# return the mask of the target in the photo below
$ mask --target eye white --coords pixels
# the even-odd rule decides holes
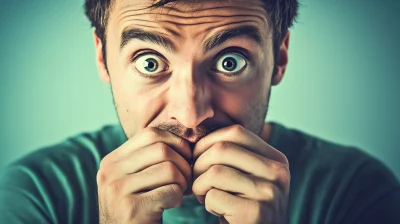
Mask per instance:
[[[153,54],[145,54],[147,55],[140,56],[135,60],[134,64],[137,70],[141,73],[148,75],[152,75],[165,71],[167,66],[165,62],[158,56]]]
[[[225,54],[217,60],[215,67],[216,70],[223,73],[234,73],[241,70],[246,65],[246,61],[243,57],[238,54],[230,53],[226,54]]]

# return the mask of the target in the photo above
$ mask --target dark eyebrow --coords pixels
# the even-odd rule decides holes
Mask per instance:
[[[175,45],[166,37],[162,36],[162,35],[155,32],[144,31],[144,30],[136,28],[132,28],[134,29],[126,29],[122,32],[121,37],[120,50],[121,50],[127,45],[130,40],[134,39],[138,39],[142,41],[145,41],[153,43],[165,48],[169,51],[171,52],[175,52],[176,50]]]
[[[203,52],[204,54],[228,40],[234,38],[242,36],[248,37],[254,41],[262,47],[263,39],[258,28],[251,26],[242,26],[223,31],[212,36],[204,42],[203,47]],[[122,33],[121,37],[120,50],[121,50],[127,45],[130,40],[134,39],[138,39],[144,41],[150,42],[161,46],[166,48],[169,52],[176,52],[176,48],[172,41],[158,33],[146,31],[141,29],[135,28],[130,29],[125,29]]]
[[[204,42],[203,47],[203,52],[204,54],[228,40],[234,38],[242,36],[244,36],[248,37],[254,41],[259,45],[262,46],[263,42],[263,39],[259,30],[259,29],[253,26],[240,26],[242,27],[237,27],[232,29],[223,31],[212,36],[207,40]]]

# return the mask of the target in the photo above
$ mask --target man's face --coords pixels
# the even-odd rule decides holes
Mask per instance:
[[[212,130],[234,124],[239,124],[259,135],[263,127],[270,93],[271,79],[274,67],[272,38],[272,28],[268,25],[267,16],[261,1],[236,0],[232,1],[200,1],[196,3],[175,2],[156,9],[148,9],[149,4],[153,1],[143,0],[117,0],[111,10],[107,30],[107,71],[103,68],[100,73],[104,81],[110,81],[117,111],[121,124],[128,138],[150,125],[168,130],[187,139],[193,143]],[[101,43],[97,42],[97,48],[101,47]]]

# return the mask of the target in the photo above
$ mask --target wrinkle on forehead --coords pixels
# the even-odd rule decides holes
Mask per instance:
[[[256,17],[260,20],[266,23],[267,21],[266,12],[261,4],[248,4],[243,5],[243,1],[235,1],[236,3],[221,5],[214,3],[213,4],[197,3],[200,6],[196,8],[191,8],[194,10],[182,10],[186,5],[185,3],[172,5],[170,3],[162,7],[149,9],[147,4],[138,5],[130,4],[117,6],[118,15],[117,20],[122,20],[127,17],[134,16],[142,16],[149,15],[153,21],[163,22],[163,20],[181,20],[182,25],[191,25],[193,20],[203,20],[212,22],[215,17],[224,18],[235,16],[247,16]]]
[[[269,28],[268,17],[265,11],[264,4],[261,0],[217,0],[213,2],[208,0],[201,0],[200,3],[188,3],[184,0],[170,3],[158,8],[149,8],[154,2],[150,0],[116,0],[109,18],[109,30],[115,38],[120,39],[123,31],[132,28],[137,28],[146,30],[150,32],[155,32],[164,36],[171,40],[171,42],[177,46],[183,46],[184,42],[189,43],[203,43],[208,38],[222,31],[241,26],[253,26],[260,30],[260,34],[269,45],[268,40],[272,33],[272,29]]]
[[[115,18],[113,25],[117,27],[119,33],[126,27],[138,25],[137,26],[155,29],[170,36],[181,36],[180,34],[185,32],[184,28],[189,29],[191,34],[195,36],[201,33],[210,31],[220,27],[232,25],[240,23],[252,23],[266,31],[268,26],[267,15],[264,8],[264,3],[259,0],[252,0],[249,5],[249,0],[233,0],[201,1],[198,3],[193,3],[183,0],[169,3],[159,8],[149,8],[154,2],[150,0],[117,0],[111,17]],[[194,32],[193,26],[197,32]]]

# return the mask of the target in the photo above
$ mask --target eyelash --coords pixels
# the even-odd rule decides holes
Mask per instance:
[[[247,50],[240,47],[228,47],[219,52],[213,59],[214,61],[223,55],[229,53],[233,53],[238,54],[242,56],[248,61],[251,59],[250,54]]]
[[[136,59],[140,57],[148,54],[152,54],[156,55],[162,59],[168,66],[168,63],[166,63],[166,60],[164,56],[157,52],[153,50],[149,49],[145,49],[137,51],[132,54],[133,55],[130,59],[130,63],[134,63]],[[159,78],[159,77],[152,75],[148,75],[140,73],[142,72],[137,72],[140,77],[151,79],[155,79]],[[169,65],[167,68],[169,69]]]
[[[140,50],[133,53],[132,55],[133,55],[130,60],[131,63],[133,63],[138,57],[143,56],[148,54],[152,54],[156,55],[164,60],[166,60],[161,54],[153,50],[149,49],[143,49],[145,50]]]
[[[242,71],[247,67],[251,60],[251,58],[249,52],[245,49],[238,47],[229,47],[221,51],[212,59],[213,63],[213,65],[216,63],[217,59],[225,54],[230,53],[238,54],[242,56],[246,61],[246,67],[243,69],[237,72],[228,74],[212,70],[215,73],[224,74],[222,75],[226,77],[230,77],[239,76]],[[153,50],[149,49],[144,49],[135,52],[131,55],[133,55],[130,60],[131,64],[132,63],[138,58],[145,55],[149,54],[153,54],[158,56],[168,65],[167,61],[164,56],[157,52]],[[154,79],[160,78],[159,77],[152,75],[148,75],[138,72],[140,76],[141,76],[145,78]]]
[[[230,74],[220,72],[213,70],[213,72],[221,74],[226,77],[230,77],[239,76],[243,71],[250,63],[251,59],[249,52],[245,49],[238,47],[228,47],[217,54],[213,59],[213,65],[215,65],[215,64],[220,57],[228,53],[239,54],[237,55],[243,56],[246,62],[246,66],[241,70],[237,72],[233,73],[228,73]]]

